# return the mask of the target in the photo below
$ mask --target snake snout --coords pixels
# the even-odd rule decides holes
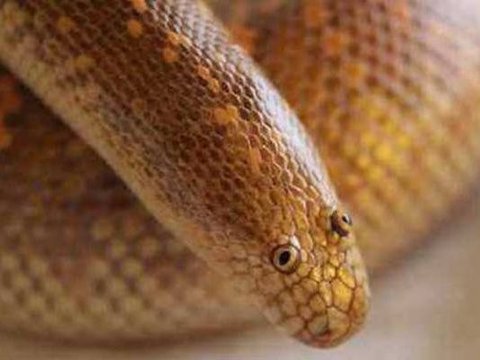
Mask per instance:
[[[368,310],[370,293],[364,265],[351,230],[352,220],[342,212],[334,211],[330,217],[330,226],[318,235],[309,250],[301,238],[293,237],[290,242],[275,247],[271,252],[270,261],[276,271],[260,280],[262,294],[271,294],[266,300],[269,305],[266,312],[267,317],[282,330],[308,345],[323,348],[336,346],[357,332],[364,323]]]
[[[339,276],[331,281],[322,281],[318,282],[309,278],[305,278],[297,282],[290,288],[286,289],[274,297],[266,311],[267,318],[283,331],[310,346],[325,348],[333,347],[345,341],[357,332],[364,323],[368,310],[369,290],[366,282],[356,282],[344,283]]]
[[[310,319],[306,321],[306,326],[304,330],[296,334],[296,337],[302,342],[308,345],[323,348],[327,348],[336,346],[342,343],[356,333],[362,326],[365,320],[368,309],[369,290],[367,285],[362,285],[356,288],[348,288],[343,284],[331,283],[333,297],[331,305],[326,307],[321,313],[314,314]],[[344,305],[339,305],[343,302]]]

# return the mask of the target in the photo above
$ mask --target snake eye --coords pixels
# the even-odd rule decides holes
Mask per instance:
[[[283,273],[289,274],[295,271],[298,265],[300,257],[300,253],[297,247],[290,244],[288,245],[283,245],[278,247],[273,250],[271,258],[272,263],[277,270]]]
[[[331,222],[332,230],[340,236],[345,237],[349,235],[351,230],[351,227],[353,223],[350,216],[347,214],[338,210],[336,210],[331,216]]]

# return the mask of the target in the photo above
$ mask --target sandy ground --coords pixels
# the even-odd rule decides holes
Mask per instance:
[[[341,360],[382,359],[463,360],[480,358],[480,245],[480,200],[476,200],[467,211],[467,215],[424,248],[385,277],[376,282],[373,287],[374,297],[372,314],[366,329],[349,343],[337,349],[326,351],[310,349],[278,334],[270,328],[260,328],[247,332],[186,344],[176,344],[166,348],[155,347],[115,350],[61,347],[0,335],[0,359],[46,359],[105,360],[196,359],[222,360],[239,359],[316,359]]]

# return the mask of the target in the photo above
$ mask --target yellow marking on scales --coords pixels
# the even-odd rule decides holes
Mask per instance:
[[[249,148],[249,156],[250,160],[251,168],[254,174],[259,175],[261,172],[262,156],[259,148]]]
[[[221,107],[214,108],[213,111],[214,117],[217,122],[222,125],[237,125],[241,119],[240,116],[238,109],[233,105],[230,104],[223,108]]]
[[[179,58],[179,47],[182,46],[187,47],[191,46],[191,41],[185,36],[172,31],[167,31],[166,36],[167,44],[162,50],[162,56],[164,61],[170,64],[175,63]]]
[[[353,291],[349,288],[342,282],[338,279],[334,279],[332,283],[333,297],[334,306],[345,313],[349,310],[353,296]]]
[[[336,268],[330,264],[326,264],[324,269],[323,274],[325,280],[330,281],[336,278],[337,275]]]
[[[218,124],[226,126],[230,126],[237,127],[241,119],[240,114],[237,107],[233,105],[229,104],[225,108],[219,107],[213,109],[213,115]],[[256,147],[249,146],[248,149],[247,154],[251,169],[254,174],[257,175],[261,174],[261,167],[263,160],[262,154],[260,149]]]
[[[341,267],[338,272],[339,278],[345,285],[352,289],[354,288],[356,284],[354,278],[348,270],[347,268]]]
[[[220,90],[220,86],[219,81],[212,76],[210,71],[211,70],[206,67],[198,64],[197,69],[197,73],[201,78],[207,82],[209,89],[213,92],[217,94]]]
[[[167,34],[167,41],[172,45],[175,47],[182,45],[186,47],[191,46],[191,41],[185,36],[181,34],[172,31],[168,31]]]

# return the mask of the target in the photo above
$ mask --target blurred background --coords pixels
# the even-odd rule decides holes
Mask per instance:
[[[462,359],[477,359],[480,352],[480,282],[478,278],[480,259],[480,243],[478,239],[480,232],[480,203],[478,195],[458,216],[457,220],[439,234],[432,235],[431,241],[420,248],[414,254],[395,266],[390,272],[373,281],[374,296],[371,316],[365,329],[351,341],[337,349],[327,350],[310,349],[278,333],[268,325],[245,331],[238,331],[232,334],[192,341],[174,343],[160,347],[150,346],[116,349],[88,347],[70,347],[47,342],[40,342],[4,335],[0,335],[0,359],[87,359],[91,360],[158,359],[208,359],[212,360],[243,359],[367,359],[420,359],[425,360]]]

